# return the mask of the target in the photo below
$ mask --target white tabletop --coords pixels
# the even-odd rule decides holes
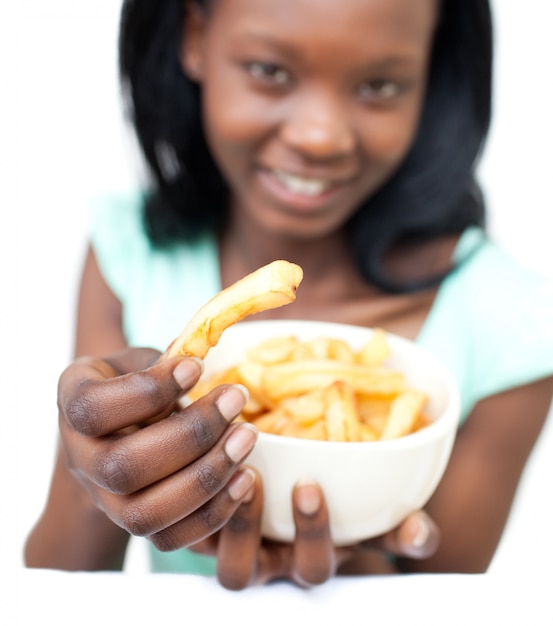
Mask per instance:
[[[553,624],[553,610],[549,601],[550,582],[533,580],[531,576],[512,577],[492,575],[422,575],[335,579],[319,587],[305,591],[284,582],[234,593],[221,588],[215,580],[195,576],[158,574],[66,573],[48,570],[22,570],[0,570],[0,624],[28,626],[52,621],[57,626],[111,625],[209,623],[219,617],[223,626],[284,623],[292,626],[309,617],[309,624],[334,624],[345,618],[379,626],[414,625],[527,624],[537,626]]]

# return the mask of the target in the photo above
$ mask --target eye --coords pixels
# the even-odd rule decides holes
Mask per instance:
[[[247,70],[253,78],[266,84],[281,86],[290,83],[290,75],[285,69],[273,63],[257,62],[247,64]]]
[[[359,91],[360,98],[365,101],[374,102],[391,100],[396,97],[401,93],[402,89],[400,84],[394,81],[388,80],[372,80],[364,83],[360,86]]]

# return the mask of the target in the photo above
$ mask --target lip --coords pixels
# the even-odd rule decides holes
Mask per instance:
[[[327,204],[338,194],[340,190],[348,181],[344,178],[340,178],[302,173],[297,173],[282,169],[263,167],[259,169],[259,177],[263,186],[278,202],[295,209],[312,210],[322,207]],[[320,181],[324,183],[322,190],[318,193],[303,193],[286,185],[283,179],[286,176],[294,177],[308,181]]]

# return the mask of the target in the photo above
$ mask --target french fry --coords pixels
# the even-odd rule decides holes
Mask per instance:
[[[343,363],[354,363],[356,360],[356,356],[355,352],[348,343],[342,340],[335,339],[331,339],[328,348],[328,357]]]
[[[409,389],[400,394],[391,404],[389,416],[381,436],[382,440],[397,438],[405,435],[412,431],[426,401],[426,396],[418,390]]]
[[[324,417],[327,434],[329,441],[342,442],[347,441],[347,437],[345,421],[345,416],[341,400],[335,387],[331,386],[328,390],[327,399],[327,406]]]
[[[311,358],[321,360],[330,358],[329,352],[331,339],[325,337],[320,337],[313,339],[306,343],[307,348]],[[305,360],[309,358],[308,356],[304,356]]]
[[[261,363],[249,360],[242,362],[237,368],[239,382],[248,388],[251,397],[262,407],[264,407],[268,410],[274,408],[275,404],[267,394],[263,383],[263,379],[266,367]]]
[[[298,345],[298,341],[296,337],[292,336],[291,337],[273,338],[264,341],[247,351],[248,359],[258,363],[269,364],[283,362],[289,360],[291,356],[294,352]]]
[[[282,434],[282,432],[290,423],[289,416],[281,409],[276,409],[266,413],[252,420],[252,423],[261,431],[272,434]]]
[[[342,340],[324,337],[319,337],[302,344],[303,351],[297,350],[295,357],[296,360],[318,359],[330,359],[346,363],[353,363],[356,358],[355,352],[346,342]]]
[[[278,260],[262,267],[221,291],[199,309],[180,334],[169,346],[161,358],[163,359],[178,356],[196,356],[204,359],[210,348],[217,344],[222,334],[228,327],[250,315],[288,304],[295,300],[297,289],[303,278],[303,272],[300,266],[284,260]]]
[[[238,367],[232,367],[216,373],[207,379],[201,379],[187,394],[188,400],[192,402],[207,394],[208,393],[217,386],[221,384],[234,384],[242,382],[238,374]]]
[[[372,432],[376,434],[378,438],[380,438],[384,430],[389,417],[389,410],[386,412],[374,413],[369,416],[362,416],[361,418],[362,424],[368,428]]]
[[[387,338],[383,332],[372,335],[371,339],[356,352],[341,340],[324,337],[303,341],[291,336],[265,340],[248,350],[246,359],[237,365],[199,382],[189,395],[194,398],[204,395],[216,385],[223,383],[240,383],[248,387],[251,396],[238,419],[251,422],[261,431],[277,435],[323,441],[362,442],[376,441],[400,437],[425,427],[431,422],[423,412],[427,396],[418,390],[407,387],[404,375],[384,366],[383,362],[389,354]]]
[[[298,343],[291,356],[290,361],[302,361],[309,360],[313,358],[312,350],[309,344],[304,342],[298,342]]]
[[[368,394],[387,395],[403,391],[405,387],[405,380],[402,373],[382,368],[371,368],[358,364],[341,363],[330,359],[295,361],[273,365],[266,368],[263,377],[263,385],[269,397],[274,400],[301,394],[310,391],[327,387],[337,380],[342,380],[352,386],[356,392]]]
[[[385,426],[390,410],[391,404],[398,394],[389,395],[357,394],[357,403],[361,421],[368,426],[380,436]]]
[[[356,404],[355,395],[353,388],[342,381],[338,380],[327,389],[327,406],[325,414],[325,421],[329,441],[361,441],[360,419]]]
[[[301,426],[311,426],[316,422],[323,419],[325,414],[326,404],[324,393],[320,390],[316,390],[296,396],[283,399],[280,404],[292,418]]]
[[[379,432],[374,429],[369,425],[362,422],[360,426],[360,431],[361,441],[367,442],[368,441],[377,441],[380,437]]]
[[[371,336],[358,352],[357,357],[357,362],[370,367],[379,366],[390,356],[391,351],[385,331],[379,328],[375,328],[372,333]]]
[[[255,424],[262,431],[281,435],[320,440],[357,442],[396,438],[425,427],[430,421],[423,411],[427,398],[421,391],[407,388],[404,374],[383,366],[391,353],[386,332],[375,328],[368,340],[359,350],[354,350],[343,340],[324,336],[302,342],[293,336],[267,339],[249,350],[245,361],[197,383],[184,400],[191,403],[221,384],[243,384],[250,390],[250,397],[238,419]],[[291,303],[303,278],[302,267],[279,259],[255,271],[222,291],[200,308],[181,333],[168,347],[161,359],[179,355],[205,357],[228,327],[250,315]]]
[[[325,425],[324,421],[319,420],[308,426],[299,428],[297,426],[293,434],[287,436],[293,436],[298,438],[321,441],[328,441],[328,436]],[[284,436],[286,431],[280,433]]]

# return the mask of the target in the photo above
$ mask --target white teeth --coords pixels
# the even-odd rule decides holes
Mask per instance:
[[[290,191],[297,194],[314,197],[322,193],[330,187],[330,182],[319,179],[308,179],[292,175],[281,170],[274,170],[274,174],[285,187]]]

